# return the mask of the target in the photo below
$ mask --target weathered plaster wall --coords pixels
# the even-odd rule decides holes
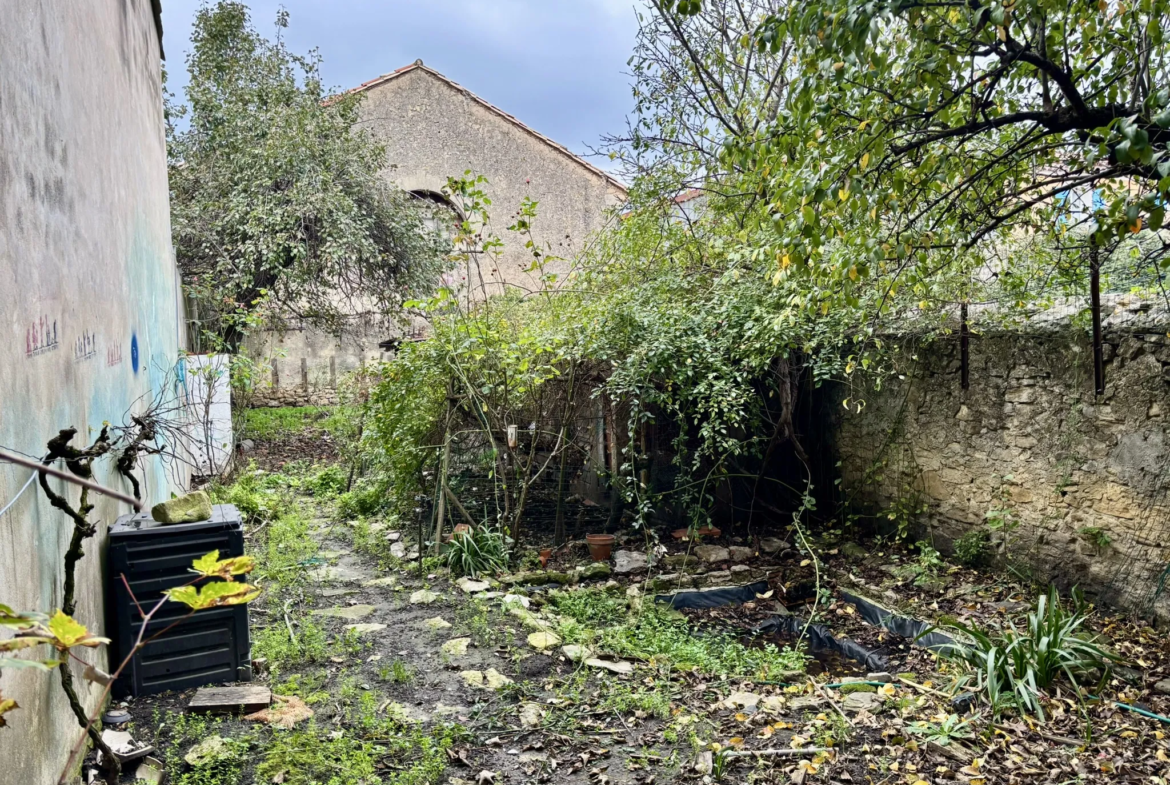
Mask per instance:
[[[840,405],[833,406],[832,430],[845,490],[854,493],[858,509],[887,510],[897,499],[922,501],[927,510],[917,518],[926,535],[944,552],[963,533],[986,525],[989,510],[1005,510],[1018,524],[1003,553],[1067,587],[1075,584],[1100,594],[1108,601],[1167,616],[1170,605],[1163,598],[1154,609],[1148,605],[1159,575],[1170,560],[1170,497],[1170,425],[1170,345],[1164,320],[1151,319],[1142,305],[1117,298],[1107,308],[1105,357],[1107,390],[1099,399],[1094,393],[1090,343],[1084,332],[1065,324],[1028,332],[975,335],[970,342],[970,389],[961,390],[957,338],[918,348],[918,373],[866,396],[862,413],[849,413]],[[1103,532],[1111,541],[1102,548],[1092,530]]]
[[[420,67],[364,89],[361,122],[386,148],[390,167],[384,173],[387,180],[408,191],[441,192],[449,177],[460,177],[469,170],[487,177],[485,189],[492,201],[492,229],[505,243],[497,263],[481,264],[482,279],[472,271],[473,292],[495,294],[508,286],[531,292],[542,287],[539,274],[529,271],[534,257],[523,245],[527,239],[506,230],[525,197],[538,201],[534,238],[548,254],[569,260],[581,252],[594,234],[613,218],[609,211],[624,202],[624,190],[568,154],[481,104],[469,93]],[[253,354],[264,357],[280,355],[277,388],[306,388],[300,362],[306,363],[310,387],[328,387],[331,357],[334,375],[380,356],[377,343],[399,332],[395,328],[373,326],[353,330],[337,338],[312,330],[267,333],[248,342]],[[260,405],[282,401],[299,394],[292,389],[273,395],[271,390],[262,390],[256,400]],[[570,270],[569,261],[550,263],[545,270],[563,276]],[[466,287],[466,269],[454,273],[453,285]]]
[[[23,0],[0,3],[0,402],[0,446],[39,456],[60,427],[76,426],[79,440],[91,440],[106,420],[120,423],[141,397],[158,389],[177,359],[178,289],[171,248],[160,79],[160,46],[150,0]],[[56,675],[1,670],[0,690],[21,704],[0,734],[0,781],[36,784],[54,782],[80,730],[63,700]],[[0,519],[0,601],[21,608],[50,610],[61,603],[61,561],[71,530],[63,515],[49,506],[34,483]],[[93,517],[101,521],[101,534],[89,544],[79,572],[79,618],[93,628],[104,628],[100,564],[105,528],[128,507],[98,495]],[[28,479],[30,472],[0,463],[0,507],[13,498]],[[170,474],[154,463],[144,473],[148,501],[169,496]],[[105,461],[96,468],[96,481],[130,491]],[[100,693],[71,668],[91,705]],[[81,657],[100,662],[105,654],[86,650]]]

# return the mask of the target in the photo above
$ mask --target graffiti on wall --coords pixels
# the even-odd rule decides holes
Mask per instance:
[[[132,333],[130,349],[132,373],[137,374],[139,369],[139,354],[138,341],[136,333]]]
[[[82,334],[75,339],[74,346],[74,361],[80,361],[89,360],[96,356],[97,352],[96,345],[96,335],[84,330]]]
[[[106,354],[106,366],[111,367],[119,365],[123,362],[122,349],[122,345],[120,341],[114,341],[107,347]]]
[[[26,358],[32,358],[56,350],[59,346],[58,329],[57,320],[43,315],[26,326]]]

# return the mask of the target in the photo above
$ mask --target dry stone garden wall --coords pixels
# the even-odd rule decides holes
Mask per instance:
[[[1170,410],[1170,346],[1164,313],[1122,298],[1109,304],[1105,324],[1105,394],[1094,393],[1091,344],[1087,332],[1066,321],[1029,325],[1029,329],[972,335],[970,343],[970,389],[961,389],[958,339],[951,338],[913,347],[917,367],[904,378],[865,395],[862,412],[848,411],[841,402],[858,391],[835,390],[830,419],[831,441],[840,462],[841,487],[852,510],[870,514],[888,530],[904,517],[921,536],[946,553],[965,532],[987,529],[995,557],[1065,586],[1078,585],[1108,602],[1170,619],[1170,603],[1157,590],[1170,556],[1166,535],[1170,525],[1170,441],[1167,420]]]

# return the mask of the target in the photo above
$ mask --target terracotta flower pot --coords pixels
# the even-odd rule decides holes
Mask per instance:
[[[615,540],[614,535],[608,534],[587,534],[586,538],[589,548],[592,560],[597,562],[606,561],[610,558],[611,553]]]
[[[450,542],[459,537],[465,534],[469,534],[472,530],[469,524],[457,524],[454,528],[453,532],[445,537],[445,542]]]
[[[714,527],[704,527],[695,531],[695,536],[699,537],[718,538],[721,534],[721,529]],[[682,540],[688,536],[690,531],[687,527],[672,531],[672,536],[676,539]]]
[[[552,548],[547,548],[541,550],[539,554],[540,561],[542,568],[546,568],[552,553]]]

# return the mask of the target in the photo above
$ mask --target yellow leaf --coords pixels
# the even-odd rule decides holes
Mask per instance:
[[[744,739],[741,737],[733,737],[728,740],[729,745],[734,746],[740,746],[744,743]]]
[[[768,738],[772,736],[775,731],[772,726],[768,725],[763,728],[759,734],[760,738]]]
[[[110,643],[109,639],[90,635],[86,627],[58,609],[49,622],[48,627],[55,639],[54,645],[60,649],[66,649],[78,645],[92,648],[104,643]]]
[[[0,693],[0,728],[6,727],[6,720],[4,719],[4,715],[19,708],[19,704],[14,699],[8,699],[3,697],[2,693]]]
[[[749,718],[746,714],[741,712],[735,715],[735,719],[739,722],[744,723],[742,722],[747,722]]]
[[[848,272],[848,277],[853,281],[857,281],[859,276],[856,265],[850,265]]]
[[[891,684],[886,684],[877,691],[882,694],[888,696],[893,696],[897,693],[895,687]]]
[[[1170,758],[1164,750],[1160,749],[1156,753],[1156,757],[1159,761],[1164,762],[1170,762]]]
[[[193,562],[191,571],[206,577],[220,577],[225,578],[250,572],[255,568],[254,559],[250,556],[242,556],[219,560],[219,551],[215,550],[206,554]]]
[[[812,774],[816,774],[820,768],[809,760],[802,760],[798,763],[798,767],[807,773]]]
[[[923,780],[918,780],[913,783],[913,785],[928,785],[930,784]]]
[[[805,559],[800,562],[800,567],[804,567],[810,565],[811,561],[807,559]]]
[[[867,166],[869,162],[870,158],[870,154],[867,152],[861,157],[860,162],[860,168],[864,170]]]

